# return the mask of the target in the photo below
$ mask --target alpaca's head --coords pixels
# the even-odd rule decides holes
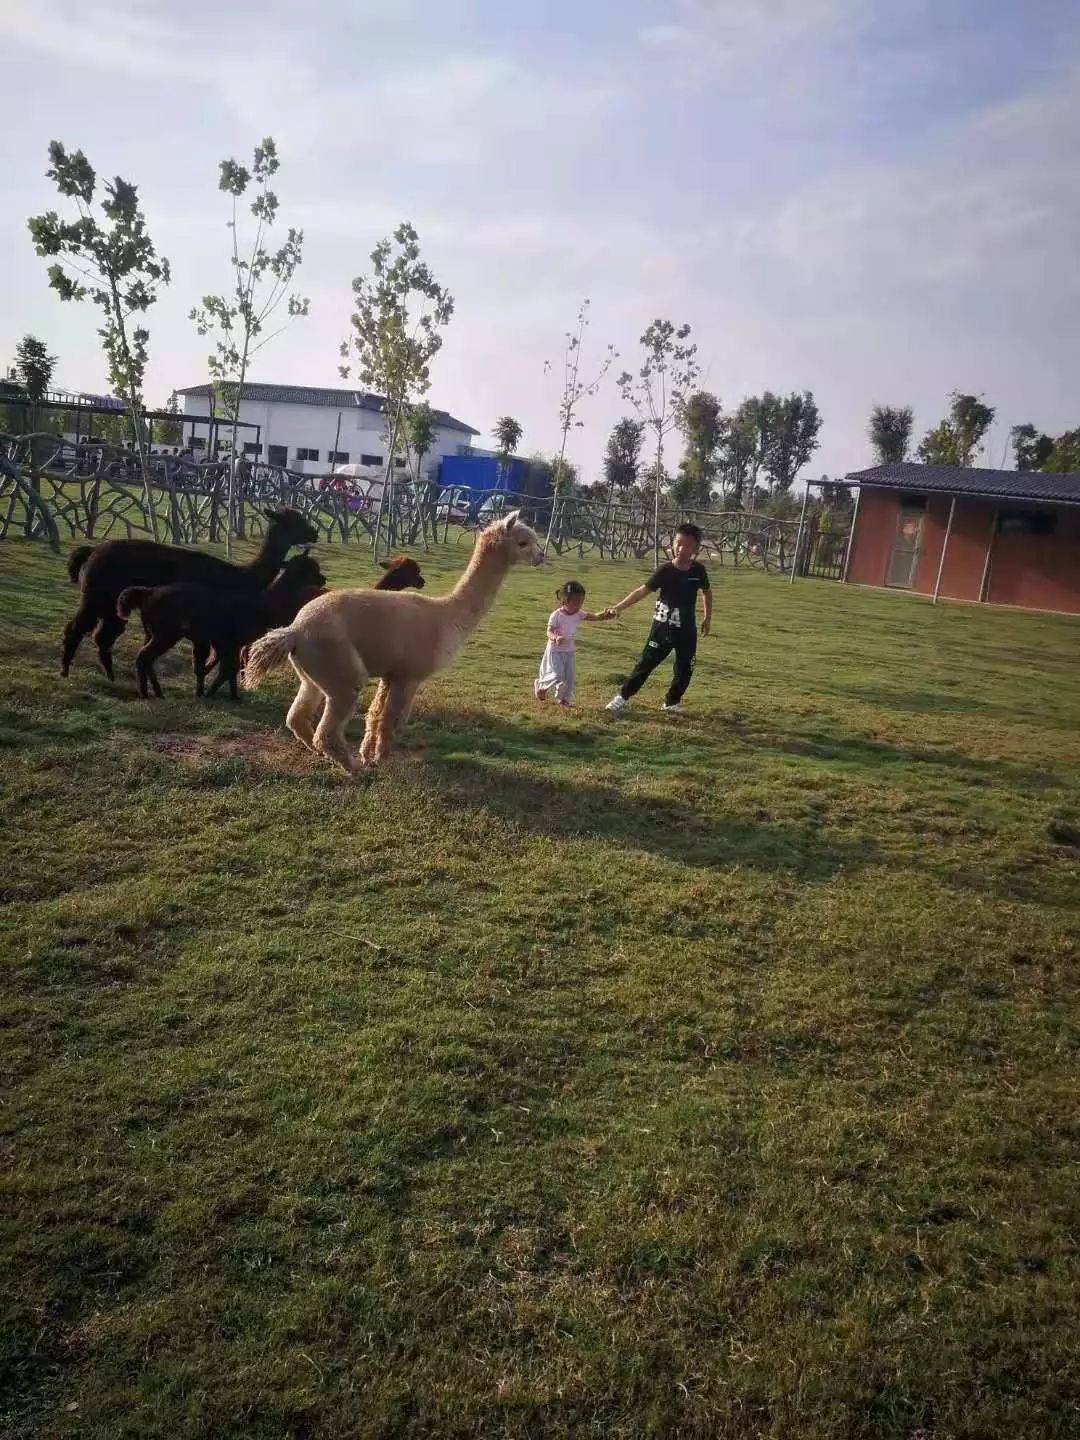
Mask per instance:
[[[285,543],[285,548],[316,543],[319,537],[317,530],[298,510],[287,508],[267,509],[262,512],[270,522],[270,529],[269,533]]]
[[[310,549],[306,549],[288,559],[273,585],[296,589],[311,588],[316,589],[325,586],[327,580],[316,559],[310,554]]]
[[[410,588],[423,589],[426,583],[419,566],[416,561],[407,555],[398,555],[388,562],[380,562],[385,573],[376,584],[376,589],[399,590]]]
[[[485,534],[492,537],[492,544],[504,549],[508,555],[511,563],[526,561],[535,566],[544,564],[544,556],[535,532],[520,520],[520,510],[514,510],[488,527]]]

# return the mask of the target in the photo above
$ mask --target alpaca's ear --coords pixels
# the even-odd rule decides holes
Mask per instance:
[[[379,562],[380,568],[385,571],[390,570],[390,563],[385,561]]]
[[[512,531],[515,525],[520,520],[520,509],[517,509],[507,514],[503,521],[503,529],[508,533]]]

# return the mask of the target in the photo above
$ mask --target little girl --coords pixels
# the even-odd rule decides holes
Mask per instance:
[[[557,703],[565,707],[572,706],[575,677],[575,633],[583,622],[599,621],[611,618],[607,612],[591,613],[582,608],[585,597],[585,587],[579,582],[572,580],[567,582],[555,593],[561,604],[550,615],[547,627],[548,641],[541,660],[539,676],[534,682],[534,694],[539,701],[545,701],[553,687]]]

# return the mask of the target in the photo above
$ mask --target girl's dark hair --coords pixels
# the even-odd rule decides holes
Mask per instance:
[[[566,582],[556,590],[555,594],[557,599],[564,601],[569,598],[580,596],[584,597],[586,593],[585,587],[579,582],[575,580],[571,580]]]

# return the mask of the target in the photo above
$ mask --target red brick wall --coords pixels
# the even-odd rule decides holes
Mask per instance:
[[[994,535],[987,598],[992,603],[1080,613],[1080,507],[1058,506],[1054,535],[999,534]],[[940,597],[978,601],[988,543],[993,533],[998,506],[992,501],[958,497],[941,583]],[[864,489],[860,501],[848,575],[850,582],[884,586],[896,533],[900,494],[895,491]],[[949,512],[949,496],[930,495],[923,523],[920,554],[913,589],[922,594],[933,594]]]
[[[993,532],[996,510],[993,502],[958,498],[943,571],[940,593],[942,598],[978,600],[987,546]],[[913,589],[921,593],[933,594],[948,520],[950,501],[948,496],[930,495],[921,539],[923,547]]]
[[[999,534],[994,541],[988,599],[995,603],[1080,613],[1080,507],[1058,507],[1055,534],[1048,535]]]
[[[848,578],[850,582],[873,586],[884,586],[896,530],[898,501],[897,493],[888,490],[864,488],[861,493],[849,558]]]

